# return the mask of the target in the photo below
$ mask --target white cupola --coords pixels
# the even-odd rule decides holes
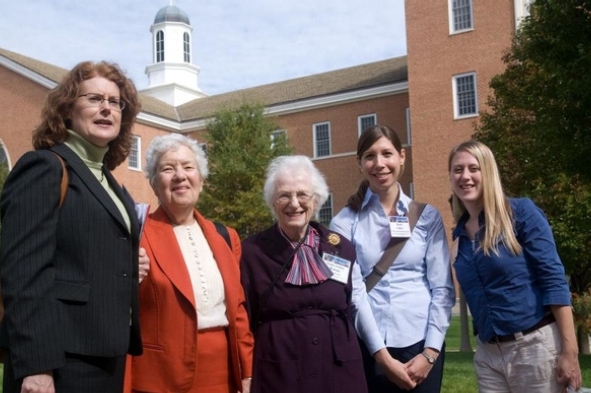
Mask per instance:
[[[176,107],[192,100],[206,96],[198,87],[198,76],[200,68],[192,64],[192,29],[187,13],[172,4],[159,9],[150,30],[152,34],[153,64],[146,67],[146,73],[149,79],[149,87],[141,91]]]

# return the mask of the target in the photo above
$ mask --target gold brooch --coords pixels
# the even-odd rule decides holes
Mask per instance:
[[[330,245],[335,246],[339,244],[341,240],[339,236],[336,234],[332,233],[328,235],[328,239],[327,240]]]

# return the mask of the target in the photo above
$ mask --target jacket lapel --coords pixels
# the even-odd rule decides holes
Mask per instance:
[[[83,183],[88,189],[118,223],[125,228],[127,227],[123,218],[117,207],[110,196],[79,156],[66,146],[62,144],[52,146],[51,150],[59,154],[67,163],[70,168],[70,175],[74,174],[81,179]],[[117,195],[121,197],[121,192],[120,187],[108,170],[105,170],[105,174],[109,183]],[[130,218],[133,223],[135,212]],[[125,202],[124,198],[120,198]],[[136,220],[136,226],[137,224],[137,217]]]
[[[161,206],[153,214],[149,215],[145,224],[144,235],[145,239],[149,244],[154,256],[155,260],[150,262],[157,264],[160,269],[168,278],[171,282],[192,305],[195,309],[196,307],[191,280],[180,248],[169,219]]]

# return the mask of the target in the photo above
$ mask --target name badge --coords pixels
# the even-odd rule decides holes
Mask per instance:
[[[330,279],[346,284],[348,283],[349,273],[351,265],[351,262],[345,259],[332,254],[324,253],[322,257],[323,260],[332,272],[333,274]]]
[[[405,216],[389,216],[389,222],[391,237],[400,238],[410,238],[411,234],[409,220],[409,218]]]

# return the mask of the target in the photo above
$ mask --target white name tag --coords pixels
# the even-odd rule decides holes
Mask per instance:
[[[409,238],[411,235],[409,220],[409,218],[404,216],[389,216],[389,222],[391,237],[400,238]]]
[[[351,265],[351,262],[345,259],[332,254],[324,253],[322,257],[327,266],[329,267],[333,274],[333,275],[330,279],[346,284],[348,283],[349,273]]]

